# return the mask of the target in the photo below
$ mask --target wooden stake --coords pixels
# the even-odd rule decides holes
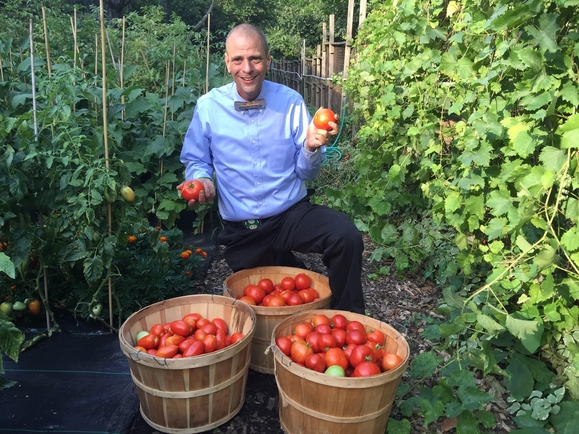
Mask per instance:
[[[104,0],[99,0],[100,12],[101,53],[102,75],[102,103],[103,135],[103,139],[105,155],[105,165],[107,172],[109,169],[109,154],[108,143],[107,104],[106,61],[105,38],[104,3],[103,5]],[[109,324],[112,329],[113,326],[113,311],[112,288],[112,279],[109,275],[108,284],[109,308]],[[112,207],[109,202],[107,209],[107,214],[109,235],[112,234]]]
[[[46,58],[47,68],[49,76],[51,75],[51,65],[50,54],[49,39],[47,27],[46,14],[45,8],[43,5],[42,7],[43,24],[44,28],[44,36],[45,42]]]
[[[172,85],[171,96],[174,96],[175,92],[175,85],[176,65],[176,45],[174,44],[173,50],[172,71]],[[172,122],[174,119],[174,108],[172,105],[171,112],[171,116]]]
[[[211,14],[208,14],[207,35],[207,51],[206,72],[206,92],[209,92],[209,75],[210,55],[210,20]]]
[[[120,57],[119,74],[120,88],[124,91],[124,59],[125,37],[125,32],[126,24],[125,18],[123,15],[122,24],[122,33],[121,52]],[[124,93],[121,97],[121,102],[124,106],[125,101],[125,97]],[[123,109],[121,113],[122,120],[124,120],[125,110]]]

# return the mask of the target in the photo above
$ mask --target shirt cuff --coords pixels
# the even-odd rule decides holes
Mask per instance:
[[[302,148],[305,156],[309,159],[311,159],[321,154],[321,152],[320,147],[316,148],[314,152],[307,150],[305,144],[305,140],[302,146]]]

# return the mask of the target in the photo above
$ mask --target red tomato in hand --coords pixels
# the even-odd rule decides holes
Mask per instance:
[[[187,201],[193,200],[198,201],[199,193],[204,190],[203,184],[197,180],[191,181],[186,181],[183,185],[180,190],[182,197]]]
[[[295,288],[298,290],[306,289],[310,287],[312,282],[310,277],[304,273],[298,273],[294,278],[295,284]]]
[[[314,114],[313,122],[316,128],[328,131],[332,129],[329,125],[329,122],[336,122],[335,113],[330,109],[320,109]]]

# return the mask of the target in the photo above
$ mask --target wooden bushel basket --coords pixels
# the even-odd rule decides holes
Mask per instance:
[[[275,327],[271,340],[271,346],[275,362],[275,376],[279,394],[279,412],[282,429],[288,434],[384,434],[395,397],[396,389],[408,365],[409,353],[408,343],[402,335],[389,325],[363,315],[338,310],[318,310],[300,313],[285,320]],[[399,366],[392,370],[374,376],[353,378],[331,376],[308,369],[292,362],[290,358],[284,355],[275,343],[277,337],[291,334],[296,324],[302,321],[311,319],[315,314],[324,314],[330,317],[337,313],[342,313],[349,321],[358,320],[368,328],[381,330],[386,336],[385,350],[399,355],[403,361]]]
[[[301,272],[307,275],[312,279],[311,287],[317,290],[320,296],[319,300],[306,304],[295,306],[270,307],[264,306],[251,306],[256,314],[256,331],[252,343],[250,369],[267,374],[274,374],[274,361],[273,354],[267,350],[270,345],[272,333],[275,327],[289,316],[304,310],[323,309],[330,307],[331,293],[328,277],[305,269],[291,267],[273,266],[265,266],[251,269],[242,270],[231,275],[224,281],[224,295],[235,298],[243,295],[243,289],[249,284],[257,284],[261,279],[268,278],[272,280],[274,284],[279,284],[284,277],[289,276],[294,277]]]
[[[139,396],[141,414],[149,425],[159,431],[167,433],[196,433],[210,430],[228,421],[238,413],[244,402],[251,351],[251,341],[255,332],[255,313],[247,304],[219,295],[191,295],[166,300],[144,308],[132,314],[119,329],[120,347],[128,359],[131,374]],[[231,333],[238,331],[244,333],[244,339],[218,351],[202,355],[178,359],[159,358],[134,350],[135,335],[142,330],[149,330],[153,324],[171,322],[195,311],[208,319],[219,317],[225,320]]]

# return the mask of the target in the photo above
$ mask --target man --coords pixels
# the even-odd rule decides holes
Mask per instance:
[[[314,179],[320,171],[326,142],[339,131],[336,122],[330,122],[331,131],[318,130],[311,121],[311,117],[301,96],[290,88],[264,80],[271,61],[266,38],[261,30],[251,25],[241,24],[232,29],[226,39],[225,63],[234,83],[211,90],[197,101],[192,121],[186,134],[180,158],[186,167],[186,179],[202,181],[204,188],[197,201],[201,204],[211,201],[216,194],[213,175],[217,184],[219,212],[226,224],[217,241],[225,246],[225,259],[233,271],[261,266],[277,265],[279,258],[288,252],[321,253],[324,264],[328,267],[329,282],[332,290],[332,308],[364,314],[365,308],[360,278],[363,248],[361,234],[346,215],[327,207],[311,204],[308,197],[305,181]],[[189,201],[188,206],[194,206],[197,202]]]

